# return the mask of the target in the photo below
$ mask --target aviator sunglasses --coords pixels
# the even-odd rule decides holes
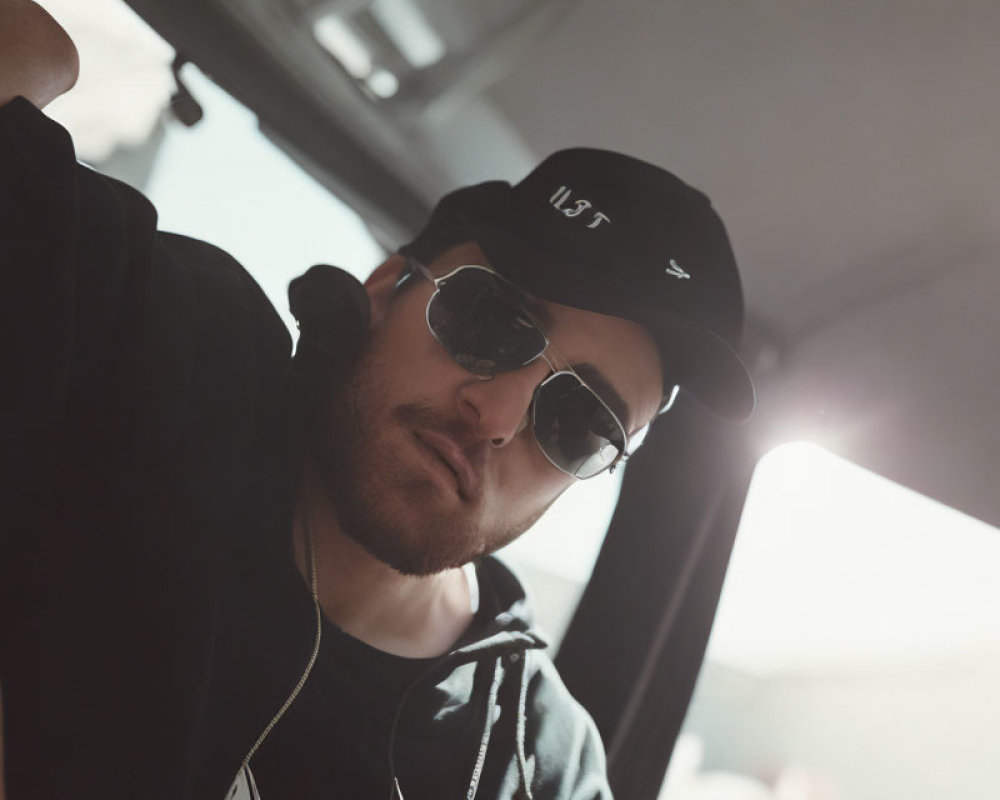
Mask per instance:
[[[533,435],[544,455],[555,467],[577,479],[590,478],[606,470],[612,470],[638,447],[645,435],[648,424],[629,437],[623,424],[600,396],[570,367],[557,369],[546,355],[546,351],[554,352],[541,326],[530,313],[523,293],[491,269],[478,265],[463,265],[441,277],[434,277],[426,267],[411,257],[395,287],[402,287],[412,276],[424,277],[436,286],[426,308],[426,320],[431,333],[453,360],[471,373],[487,377],[520,369],[540,358],[550,367],[551,374],[535,388],[531,404]]]

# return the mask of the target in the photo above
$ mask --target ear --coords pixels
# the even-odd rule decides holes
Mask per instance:
[[[384,317],[395,298],[395,285],[405,267],[406,262],[405,257],[397,253],[391,256],[374,270],[364,282],[364,288],[368,295],[370,303],[370,313],[369,328],[375,327]]]

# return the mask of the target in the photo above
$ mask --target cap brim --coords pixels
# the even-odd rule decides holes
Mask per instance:
[[[573,273],[573,265],[567,265],[565,270],[551,270],[552,262],[561,260],[557,254],[548,252],[544,243],[534,242],[511,233],[508,226],[502,227],[484,220],[497,218],[502,224],[510,210],[506,198],[492,194],[488,208],[466,207],[453,213],[463,222],[494,268],[526,292],[553,302],[637,321],[650,331],[659,347],[664,367],[664,389],[668,392],[675,383],[690,392],[714,413],[733,422],[741,422],[749,417],[755,406],[755,392],[749,371],[736,351],[721,337],[704,327],[667,312],[653,316],[648,311],[629,313],[629,309],[612,309],[601,304],[603,294],[586,285],[558,278]]]
[[[710,331],[684,319],[665,314],[661,319],[643,321],[659,345],[664,363],[666,383],[676,383],[693,394],[716,414],[733,422],[744,422],[752,413],[755,406],[755,391],[749,371],[736,351],[722,338]]]

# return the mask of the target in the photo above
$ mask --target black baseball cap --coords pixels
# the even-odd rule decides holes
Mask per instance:
[[[554,152],[518,184],[490,181],[452,191],[439,202],[421,233],[400,251],[425,260],[445,241],[460,242],[464,232],[479,245],[493,268],[524,291],[553,302],[632,320],[647,327],[658,346],[663,367],[665,397],[677,383],[718,415],[739,422],[749,417],[756,401],[751,377],[738,352],[743,322],[743,296],[735,259],[722,221],[706,196],[665,170],[638,159],[608,150],[577,148]]]

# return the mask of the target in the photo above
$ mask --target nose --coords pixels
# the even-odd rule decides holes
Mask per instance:
[[[472,375],[460,386],[458,395],[459,413],[482,440],[488,440],[497,448],[507,444],[524,429],[528,421],[528,412],[535,388],[544,380],[550,370],[544,359],[540,358],[518,370],[497,374],[487,381]]]

